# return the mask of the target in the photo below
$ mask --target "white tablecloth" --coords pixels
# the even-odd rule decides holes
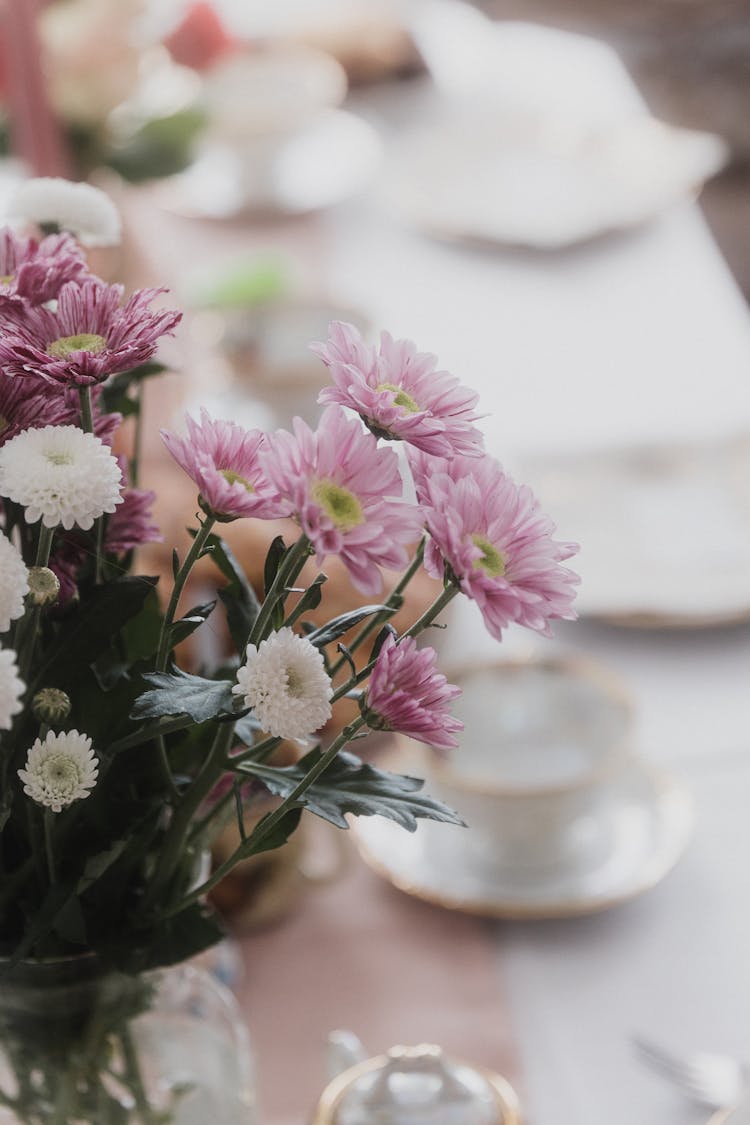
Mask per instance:
[[[678,770],[694,789],[697,808],[696,835],[678,868],[654,892],[603,916],[544,924],[496,925],[498,964],[507,979],[524,1070],[524,1092],[532,1125],[693,1125],[706,1119],[635,1061],[628,1037],[642,1031],[674,1048],[726,1050],[747,1058],[750,1002],[750,884],[746,870],[750,847],[750,692],[750,633],[747,628],[699,633],[642,633],[579,624],[559,630],[559,640],[546,652],[573,647],[606,661],[625,678],[637,705],[634,747],[644,758]],[[398,227],[365,198],[328,217],[335,288],[374,314],[374,322],[411,337],[482,393],[483,405],[494,413],[486,425],[489,447],[506,461],[529,450],[598,446],[620,442],[729,435],[750,424],[750,325],[744,303],[695,205],[686,202],[638,231],[557,255],[478,252],[438,244]],[[633,86],[613,54],[604,70],[596,45],[597,96],[617,113],[638,102]],[[478,619],[468,612],[462,637],[448,637],[451,655],[492,651]],[[404,119],[403,90],[382,97],[376,111],[393,124]],[[529,647],[528,637],[513,636],[505,653]]]

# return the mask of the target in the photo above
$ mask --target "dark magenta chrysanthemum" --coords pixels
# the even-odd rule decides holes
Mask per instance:
[[[56,308],[40,307],[22,307],[8,298],[0,309],[3,331],[0,337],[0,368],[9,376],[35,375],[63,385],[85,386],[102,382],[111,375],[137,367],[153,357],[161,337],[172,334],[182,315],[174,310],[151,310],[151,301],[164,290],[148,289],[136,291],[123,306],[123,286],[109,286],[95,278],[88,278],[81,283],[69,282],[60,289]]]

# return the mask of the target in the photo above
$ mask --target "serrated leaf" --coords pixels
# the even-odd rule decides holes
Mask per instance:
[[[215,607],[217,601],[213,601],[196,606],[187,612],[184,616],[173,623],[170,630],[170,646],[174,647],[193,633],[206,621]]]
[[[390,610],[387,606],[381,604],[365,606],[342,614],[334,618],[326,624],[308,633],[308,638],[312,644],[319,648],[324,647],[341,636],[346,632],[368,617],[374,614]]]
[[[424,783],[421,779],[390,773],[362,761],[353,754],[342,751],[325,771],[298,800],[307,810],[338,827],[347,828],[345,813],[360,816],[380,815],[392,820],[409,831],[415,831],[419,817],[459,825],[464,823],[456,813],[440,802],[420,793]],[[274,767],[250,761],[239,764],[236,770],[260,778],[272,794],[285,798],[292,793],[322,757],[321,751],[316,748],[295,764],[287,767]]]
[[[232,682],[223,680],[216,681],[193,675],[178,669],[169,673],[145,673],[143,679],[153,687],[137,698],[130,717],[135,720],[172,715],[187,715],[197,724],[222,716],[230,716],[233,712]]]
[[[264,566],[264,594],[267,596],[275,578],[282,560],[287,550],[284,540],[282,536],[276,536],[272,542],[268,550]]]

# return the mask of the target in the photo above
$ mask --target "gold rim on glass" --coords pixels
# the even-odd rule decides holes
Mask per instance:
[[[336,1125],[335,1116],[345,1095],[360,1077],[385,1067],[390,1062],[388,1055],[380,1055],[357,1064],[336,1077],[324,1090],[311,1125]],[[506,1079],[497,1074],[459,1059],[450,1058],[452,1063],[475,1071],[485,1079],[495,1095],[499,1114],[499,1125],[523,1125],[518,1098],[514,1089]]]

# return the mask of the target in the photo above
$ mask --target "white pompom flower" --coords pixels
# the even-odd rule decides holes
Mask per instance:
[[[120,493],[123,475],[116,459],[99,438],[72,425],[25,430],[0,448],[0,493],[24,507],[27,522],[33,523],[41,519],[46,527],[53,528],[60,524],[68,531],[75,525],[87,531],[103,513],[112,513],[123,498]]]
[[[12,719],[22,709],[21,698],[26,686],[19,677],[15,651],[8,649],[0,649],[0,730],[9,730],[12,725]]]
[[[24,612],[24,598],[29,591],[28,571],[18,551],[5,535],[0,532],[0,633],[7,631],[12,621],[22,616]]]
[[[75,730],[67,732],[48,733],[43,741],[37,738],[27,755],[26,768],[18,771],[18,776],[23,783],[24,793],[37,803],[58,812],[77,800],[86,798],[96,783],[98,775],[98,761],[91,748],[91,738]]]
[[[297,635],[286,626],[261,642],[259,647],[248,645],[245,663],[238,671],[233,693],[243,697],[246,706],[251,708],[264,730],[274,736],[306,742],[308,735],[322,727],[331,716],[332,683],[325,670],[322,654],[307,639]]]
[[[55,177],[42,177],[26,180],[16,191],[10,201],[7,210],[8,219],[15,224],[55,224],[60,230],[72,233],[85,246],[110,246],[119,244],[121,237],[121,222],[119,214],[111,199],[102,191],[87,183],[78,183]]]

